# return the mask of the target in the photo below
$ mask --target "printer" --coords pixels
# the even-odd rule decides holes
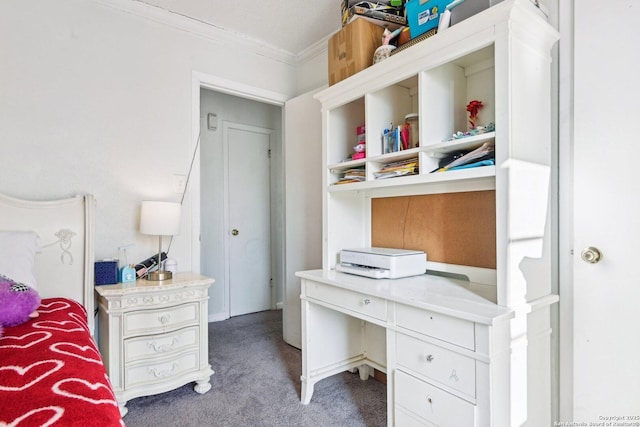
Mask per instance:
[[[341,250],[340,255],[340,261],[336,266],[336,270],[342,272],[378,279],[384,278],[393,279],[425,274],[427,267],[427,255],[424,251],[373,247],[368,248],[346,249]]]

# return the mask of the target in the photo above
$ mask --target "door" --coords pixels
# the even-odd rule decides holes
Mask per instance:
[[[294,347],[301,348],[301,320],[300,279],[294,275],[296,271],[322,268],[322,129],[321,104],[312,96],[317,92],[309,92],[289,100],[285,105],[285,148],[284,152],[286,169],[285,174],[285,272],[283,315],[283,340]]]
[[[228,267],[228,288],[230,316],[234,316],[271,309],[271,267],[270,172],[270,151],[272,130],[224,121],[223,126],[223,153],[227,157],[226,190],[227,206],[225,222],[227,246],[225,263]]]
[[[614,0],[604,3],[594,0],[574,1],[574,49],[573,144],[574,158],[573,181],[573,287],[567,291],[567,303],[573,302],[573,318],[564,322],[565,326],[573,324],[573,344],[567,347],[573,352],[572,408],[571,421],[589,423],[609,422],[605,417],[636,417],[612,421],[640,423],[640,394],[637,389],[640,379],[638,360],[640,353],[640,275],[634,249],[640,240],[640,168],[636,159],[640,147],[638,133],[638,70],[640,66],[640,5],[634,0]],[[592,246],[601,252],[601,260],[595,260],[596,249],[581,256],[582,250]],[[561,287],[561,317],[564,310]],[[562,317],[560,336],[564,336]],[[560,392],[562,398],[567,385]]]

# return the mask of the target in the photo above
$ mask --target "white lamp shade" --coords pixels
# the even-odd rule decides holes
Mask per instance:
[[[143,201],[141,206],[140,229],[141,233],[153,235],[176,235],[179,231],[181,207],[179,203],[172,202],[150,201]]]

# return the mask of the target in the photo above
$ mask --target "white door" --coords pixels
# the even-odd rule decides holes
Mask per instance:
[[[228,285],[230,316],[234,316],[271,309],[271,262],[270,203],[270,147],[272,130],[224,121],[223,126],[223,134],[224,154],[228,157],[226,178],[227,217],[225,218],[227,247]]]
[[[283,340],[294,347],[301,348],[301,320],[300,279],[294,275],[296,271],[322,268],[322,128],[321,105],[313,96],[315,92],[309,92],[289,100],[285,105],[285,212],[285,274],[283,316]]]
[[[573,181],[574,194],[573,217],[573,345],[573,397],[571,421],[588,423],[609,422],[605,417],[634,417],[620,420],[637,424],[601,424],[606,425],[640,425],[640,407],[640,272],[636,248],[640,240],[640,165],[637,160],[640,150],[638,101],[640,97],[638,74],[640,67],[640,4],[634,0],[614,0],[604,3],[596,0],[572,1],[575,12],[573,132],[574,166]],[[603,254],[599,262],[592,264],[581,259],[581,252],[592,245]],[[563,297],[561,293],[561,317],[563,312]],[[561,322],[560,337],[564,339]],[[561,383],[561,406],[563,395]],[[567,295],[570,304],[570,290]]]

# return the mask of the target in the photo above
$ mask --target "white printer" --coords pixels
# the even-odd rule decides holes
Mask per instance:
[[[425,274],[427,267],[427,257],[426,253],[422,251],[389,248],[367,247],[369,248],[345,249],[340,251],[340,261],[336,266],[337,271],[373,278],[387,278],[392,279],[420,275]]]

